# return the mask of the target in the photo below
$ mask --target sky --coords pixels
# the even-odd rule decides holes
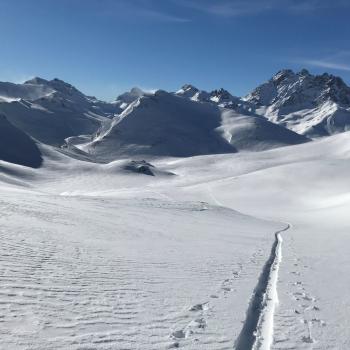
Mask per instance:
[[[50,79],[57,77],[74,85],[85,93],[106,100],[114,99],[120,93],[136,86],[146,90],[162,89],[173,91],[188,82],[201,89],[208,90],[223,87],[238,96],[245,95],[259,84],[267,80],[280,69],[289,68],[297,71],[305,67],[313,74],[327,72],[341,76],[349,85],[350,79],[350,0],[140,0],[0,0],[0,81],[22,82],[35,76]]]

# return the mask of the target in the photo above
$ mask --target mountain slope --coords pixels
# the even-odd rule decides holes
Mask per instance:
[[[303,143],[310,141],[307,137],[298,134],[288,129],[272,123],[260,116],[254,114],[250,115],[243,114],[232,109],[221,109],[222,125],[216,130],[221,131],[223,137],[227,139],[229,143],[235,147],[239,151],[249,150],[250,151],[261,151],[274,148]]]
[[[91,143],[87,144],[81,148],[87,152],[107,161],[120,157],[140,156],[144,157],[163,156],[184,157],[207,154],[232,153],[241,150],[260,150],[304,142],[308,141],[308,139],[291,131],[271,123],[261,116],[240,113],[231,109],[221,108],[212,103],[202,103],[162,91],[158,91],[153,95],[144,96],[134,102],[119,116],[114,119],[111,127],[106,133],[102,134]]]
[[[214,130],[220,125],[220,114],[217,108],[209,104],[202,104],[178,97],[163,91],[158,91],[152,96],[145,96],[134,102],[119,116],[115,118],[108,132],[102,135],[86,148],[90,152],[108,159],[112,157],[126,157],[136,155],[170,156],[181,157],[201,154],[224,153],[237,151]]]
[[[66,138],[83,134],[93,134],[117,112],[120,110],[113,105],[100,101],[92,97],[86,96],[71,85],[57,79],[49,81],[39,78],[35,78],[22,84],[0,83],[0,112],[5,115],[11,123],[39,141],[50,145],[59,146],[63,144]]]
[[[0,102],[6,102],[17,101],[21,99],[33,100],[49,95],[55,91],[52,88],[46,84],[43,84],[40,78],[37,78],[24,84],[18,84],[7,82],[0,82]]]
[[[26,134],[14,126],[2,115],[0,115],[0,160],[25,166],[29,167],[38,168],[42,163],[42,158],[41,153],[35,142]]]
[[[129,104],[135,101],[139,98],[144,95],[146,95],[146,93],[140,89],[136,87],[134,87],[129,91],[122,94],[117,97],[115,101],[111,102],[114,104],[120,107],[121,109],[122,110],[126,108]]]
[[[297,73],[290,70],[283,70],[277,73],[272,79],[256,88],[254,91],[244,98],[244,100],[254,105],[257,112],[263,115],[273,122],[287,127],[301,134],[313,137],[324,136],[350,130],[350,88],[344,83],[342,79],[326,73],[322,75],[312,75],[305,69]]]

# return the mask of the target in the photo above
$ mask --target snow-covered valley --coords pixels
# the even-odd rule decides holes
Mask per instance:
[[[0,108],[7,117],[0,120],[0,193],[0,349],[235,349],[348,349],[350,345],[350,298],[346,290],[350,283],[349,233],[350,191],[350,131],[312,140],[252,111],[250,103],[219,91],[207,94],[188,86],[174,94],[163,92],[143,96],[139,90],[125,94],[110,105],[81,95],[71,86],[67,91],[62,81],[40,82],[35,89],[7,87]],[[40,119],[53,118],[61,133],[56,137],[49,121],[31,124],[25,117],[38,116],[37,107],[33,113],[33,104],[46,107],[40,111]],[[65,106],[63,122],[57,103],[54,90]],[[23,108],[29,110],[18,119],[16,113]],[[95,122],[100,128],[89,134]],[[66,118],[76,121],[67,127]],[[68,99],[76,108],[73,114]],[[63,147],[55,147],[60,139]],[[38,165],[31,163],[34,155]]]

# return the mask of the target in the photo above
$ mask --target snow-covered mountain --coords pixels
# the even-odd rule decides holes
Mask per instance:
[[[255,105],[257,113],[263,114],[271,121],[284,126],[301,134],[313,137],[324,136],[350,130],[350,89],[341,78],[326,73],[322,75],[313,75],[304,69],[295,74],[292,70],[281,70],[267,82],[257,87],[254,91],[243,99]]]
[[[144,91],[137,87],[134,87],[129,91],[122,94],[117,97],[115,101],[111,102],[115,105],[119,107],[121,111],[125,109],[128,105],[136,100],[142,96],[146,94]]]
[[[135,88],[118,96],[114,102],[104,102],[84,94],[70,84],[58,79],[48,80],[37,78],[29,80],[22,84],[0,83],[0,111],[11,125],[39,142],[58,147],[66,146],[64,152],[86,159],[91,159],[104,162],[120,158],[137,157],[151,158],[161,156],[183,157],[208,154],[231,153],[239,151],[258,151],[310,141],[309,137],[324,136],[345,131],[350,129],[350,89],[340,78],[327,74],[315,76],[305,70],[295,73],[290,70],[282,70],[266,83],[258,87],[254,91],[244,98],[237,97],[222,88],[208,92],[187,84],[175,92],[166,92],[162,90],[152,93]]]
[[[231,108],[223,108],[215,103],[194,101],[190,95],[179,93],[173,94],[160,90],[152,95],[145,95],[131,103],[119,116],[115,117],[109,130],[99,135],[94,141],[83,146],[83,150],[100,158],[109,161],[119,157],[144,156],[166,156],[185,157],[197,155],[221,153],[231,153],[243,150],[261,150],[309,141],[306,137],[297,134],[287,129],[272,123],[260,116],[249,113],[244,114]]]
[[[0,82],[0,102],[7,102],[18,101],[22,99],[30,100],[30,101],[38,99],[42,97],[47,96],[53,93],[54,91],[49,85],[45,83],[44,84],[45,80],[38,78],[33,78],[32,83],[29,81],[23,84],[18,84],[7,82]]]
[[[200,90],[192,85],[190,84],[186,84],[174,94],[178,96],[184,97],[198,102],[209,102],[216,105],[220,107],[243,110],[248,111],[252,111],[255,107],[255,105],[243,100],[240,97],[234,96],[226,90],[222,88],[218,89],[208,92],[204,90]]]
[[[71,85],[60,80],[56,79],[49,81],[39,78],[35,78],[22,84],[4,83],[0,83],[0,113],[4,114],[12,124],[36,139],[46,144],[58,146],[62,145],[67,137],[85,134],[93,134],[116,113],[120,111],[115,105],[100,101],[93,97],[86,96]]]

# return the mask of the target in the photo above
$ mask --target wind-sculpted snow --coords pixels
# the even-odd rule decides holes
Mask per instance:
[[[152,198],[132,199],[62,196],[3,190],[0,202],[1,241],[0,248],[0,328],[1,346],[7,349],[23,349],[34,348],[38,350],[63,349],[140,349],[192,348],[230,349],[245,316],[245,309],[250,295],[269,247],[271,233],[278,225],[245,216],[231,210],[216,208],[201,202],[185,202]]]
[[[36,143],[30,137],[7,121],[6,116],[0,115],[0,160],[30,167],[37,168],[42,164],[42,158],[41,153]]]

